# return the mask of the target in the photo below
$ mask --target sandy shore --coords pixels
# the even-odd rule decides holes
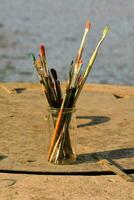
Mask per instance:
[[[106,200],[104,199],[120,200],[133,199],[134,193],[134,183],[125,180],[117,175],[88,176],[87,174],[91,172],[96,172],[98,173],[110,171],[108,167],[100,165],[97,160],[93,157],[93,153],[98,153],[106,159],[110,159],[119,165],[122,170],[134,170],[134,87],[103,85],[92,84],[86,85],[81,95],[77,104],[77,146],[78,162],[74,165],[59,166],[48,164],[45,157],[46,124],[44,117],[47,113],[47,103],[41,91],[39,84],[21,83],[1,83],[0,86],[0,147],[0,199],[5,200],[36,200],[77,199]],[[62,172],[62,175],[49,175],[56,172]],[[30,171],[35,174],[25,174]],[[70,172],[72,175],[63,175]],[[72,174],[78,172],[76,176]],[[83,173],[87,173],[85,177]]]

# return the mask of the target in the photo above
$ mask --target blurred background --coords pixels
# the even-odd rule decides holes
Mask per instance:
[[[125,1],[121,0],[79,0],[75,1],[71,0],[20,0],[22,1],[14,0],[0,0],[0,82],[20,81],[33,82],[37,82],[38,80],[36,72],[32,65],[32,61],[30,55],[33,51],[38,56],[39,49],[39,45],[43,43],[45,44],[47,56],[47,60],[50,67],[54,67],[58,71],[60,80],[62,81],[67,80],[70,63],[76,56],[84,31],[86,19],[90,19],[92,26],[85,48],[83,57],[84,67],[86,66],[91,54],[96,46],[105,25],[109,25],[110,29],[110,33],[102,45],[92,70],[86,82],[130,85],[134,85],[134,0],[129,0]]]

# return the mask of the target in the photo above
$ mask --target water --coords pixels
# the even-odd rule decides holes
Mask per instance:
[[[59,80],[66,80],[71,60],[75,58],[77,50],[79,46],[84,31],[85,21],[90,18],[92,24],[92,28],[87,41],[83,59],[84,65],[86,67],[87,62],[101,35],[103,29],[105,25],[109,25],[111,30],[109,35],[104,42],[101,48],[93,68],[86,82],[117,84],[134,85],[134,0],[129,0],[125,1],[121,0],[79,0],[75,1],[71,0],[20,0],[22,1],[14,0],[15,1],[7,0],[0,0],[0,82],[13,81],[30,81],[34,82],[38,80],[36,72],[32,65],[32,61],[29,55],[32,51],[38,55],[38,48],[40,44],[45,43],[47,54],[47,59],[50,66],[56,68],[59,74]]]

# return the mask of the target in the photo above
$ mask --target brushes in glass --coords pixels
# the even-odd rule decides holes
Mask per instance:
[[[82,75],[81,73],[81,69],[83,66],[83,60],[82,56],[88,32],[89,32],[91,26],[90,21],[87,21],[86,24],[84,34],[74,62],[72,60],[71,65],[71,69],[70,67],[68,82],[65,93],[63,99],[59,80],[58,79],[56,70],[52,68],[50,71],[46,60],[46,56],[45,47],[41,44],[40,50],[39,57],[36,59],[34,55],[32,55],[34,65],[38,73],[38,74],[40,81],[44,88],[44,92],[48,101],[49,106],[55,108],[59,108],[58,116],[56,122],[54,119],[54,131],[50,142],[48,154],[48,161],[55,163],[60,163],[63,157],[63,159],[64,159],[69,156],[69,155],[66,155],[66,152],[70,152],[70,158],[72,157],[72,151],[70,138],[68,129],[71,118],[71,114],[67,116],[67,115],[63,114],[65,109],[73,109],[76,105],[76,103],[83,87],[86,80],[93,65],[97,56],[100,46],[109,32],[109,28],[106,26],[103,31],[102,35],[95,49],[92,54],[91,58],[90,58],[88,63]],[[68,147],[68,151],[67,150]]]

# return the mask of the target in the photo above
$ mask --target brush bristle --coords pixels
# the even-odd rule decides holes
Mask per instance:
[[[89,20],[87,20],[86,25],[86,29],[88,29],[89,30],[91,26],[91,24]]]
[[[40,48],[40,52],[41,56],[45,55],[45,49],[44,45],[41,45]]]
[[[83,60],[81,58],[79,61],[80,64],[83,64]]]
[[[53,75],[54,79],[57,80],[58,76],[57,78],[57,73],[55,69],[51,68],[50,70],[52,75]]]
[[[103,31],[103,35],[106,36],[109,32],[109,27],[107,26],[106,25]]]
[[[35,56],[32,52],[31,56],[34,63],[36,60]]]

